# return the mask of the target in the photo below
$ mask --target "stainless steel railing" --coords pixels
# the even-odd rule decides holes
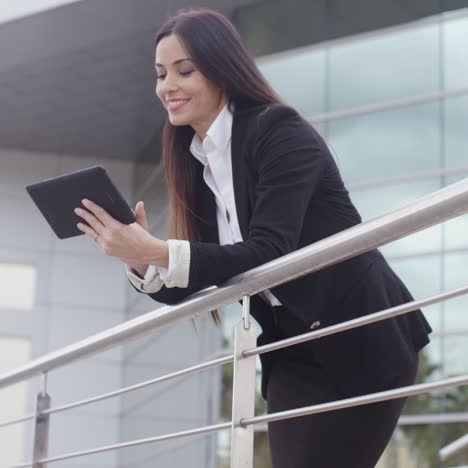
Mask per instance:
[[[468,384],[468,375],[373,394],[284,412],[255,417],[253,413],[255,392],[255,356],[275,349],[318,338],[416,310],[424,306],[468,293],[468,287],[462,288],[410,303],[292,338],[260,347],[255,347],[255,333],[249,319],[249,297],[264,290],[334,264],[431,226],[468,212],[468,178],[436,192],[400,209],[342,232],[230,279],[219,287],[210,287],[191,296],[181,304],[163,307],[33,361],[26,365],[0,376],[0,388],[42,374],[43,382],[35,414],[0,424],[4,426],[33,419],[35,423],[33,461],[9,468],[41,467],[54,462],[137,445],[231,429],[231,468],[248,468],[252,467],[253,426],[276,420],[307,415],[330,410],[419,394],[438,389]],[[48,456],[48,430],[50,415],[112,397],[169,379],[183,376],[234,361],[233,418],[231,422],[202,427],[166,435],[126,442],[52,457]],[[235,349],[233,354],[210,361],[145,382],[92,398],[54,408],[50,408],[50,398],[47,394],[47,376],[49,371],[155,331],[237,301],[243,297],[243,319],[236,328]],[[235,390],[242,387],[242,392]]]
[[[463,450],[466,450],[468,447],[468,434],[467,434],[456,440],[444,447],[439,451],[439,456],[440,460],[444,461]]]

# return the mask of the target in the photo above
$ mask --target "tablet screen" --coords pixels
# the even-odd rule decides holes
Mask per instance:
[[[125,224],[135,223],[135,216],[132,210],[120,192],[112,181],[106,170],[101,165],[88,168],[32,184],[25,187],[34,202],[59,239],[64,239],[85,234],[76,227],[78,223],[87,223],[73,212],[76,207],[87,209],[81,204],[82,199],[87,198],[100,206],[114,218]]]

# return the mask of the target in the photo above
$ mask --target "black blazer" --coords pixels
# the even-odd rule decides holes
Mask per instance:
[[[204,181],[202,164],[195,158],[197,182],[196,214],[203,220],[197,223],[202,242],[190,242],[191,257],[188,288],[164,288],[148,295],[158,302],[174,304],[201,289],[222,283],[229,278],[360,223],[361,219],[350,199],[330,151],[320,136],[305,119],[287,105],[274,105],[269,107],[234,111],[231,146],[234,193],[239,224],[244,241],[229,245],[219,245],[214,195]],[[377,249],[341,263],[273,288],[272,292],[303,325],[303,332],[310,331],[311,323],[318,322],[324,327],[411,300],[411,295]],[[337,376],[350,393],[366,391],[373,382],[384,385],[402,372],[403,367],[415,359],[415,353],[429,341],[427,335],[432,330],[419,310],[408,315],[315,341],[313,353],[333,375]],[[275,332],[264,318],[271,314],[268,304],[257,294],[251,301],[252,313],[262,325],[263,333],[259,338],[260,344],[276,339]],[[265,356],[262,361],[266,375],[272,360]]]

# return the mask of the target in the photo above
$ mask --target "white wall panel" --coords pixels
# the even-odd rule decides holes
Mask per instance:
[[[49,308],[50,312],[49,326],[50,328],[50,336],[49,349],[54,350],[76,342],[114,327],[122,323],[123,319],[122,315],[109,311],[97,308],[85,307],[58,306],[53,305]],[[92,358],[101,361],[120,362],[123,347],[119,346],[97,354]]]
[[[108,257],[97,258],[87,257],[80,257],[69,255],[54,255],[50,302],[56,304],[69,304],[74,306],[99,307],[121,313],[124,307],[126,296],[126,280],[122,264],[114,258]]]
[[[50,249],[53,239],[54,233],[35,205],[31,198],[27,194],[21,196],[17,195],[5,196],[0,196],[0,219],[3,220],[0,232],[0,245],[21,249],[32,249],[46,251]]]
[[[118,419],[111,417],[104,417],[98,414],[93,415],[77,412],[73,413],[60,413],[52,416],[50,428],[51,438],[49,449],[50,455],[55,455],[103,446],[115,443],[118,438]],[[116,466],[118,454],[116,450],[103,453],[79,458],[64,462],[58,462],[57,467],[61,464],[62,468],[68,468],[69,464],[83,467],[98,467],[103,468]]]
[[[0,192],[3,198],[4,194],[8,193],[16,195],[25,195],[25,186],[57,175],[59,157],[56,155],[49,155],[11,150],[0,149]]]
[[[49,392],[52,398],[53,406],[62,405],[89,398],[120,389],[121,377],[120,367],[119,363],[111,364],[107,364],[88,359],[86,360],[81,360],[70,365],[51,371],[49,375]],[[76,411],[87,414],[98,414],[117,417],[120,411],[120,405],[119,398],[115,397],[78,408],[79,409],[72,409],[68,412],[73,415]]]

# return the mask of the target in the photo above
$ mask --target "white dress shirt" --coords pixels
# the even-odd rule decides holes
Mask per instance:
[[[219,239],[220,245],[231,244],[243,241],[238,221],[233,185],[231,155],[231,138],[233,115],[226,104],[208,130],[203,142],[195,132],[191,143],[190,150],[193,156],[199,160],[204,166],[203,178],[215,196]],[[169,253],[169,264],[167,269],[151,265],[143,279],[126,267],[127,274],[133,285],[142,292],[151,293],[159,291],[164,284],[168,287],[188,287],[190,260],[190,245],[188,241],[182,240],[168,239]],[[272,305],[276,306],[282,303],[267,289],[261,295]]]

